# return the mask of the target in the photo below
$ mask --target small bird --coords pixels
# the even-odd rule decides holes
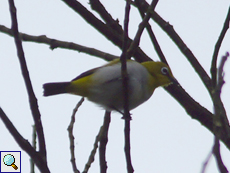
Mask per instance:
[[[49,83],[43,84],[44,92],[44,96],[48,96],[65,93],[68,93],[86,97],[91,101],[102,106],[105,110],[110,111],[114,110],[118,112],[122,112],[124,105],[123,87],[121,71],[121,63],[119,59],[115,59],[109,63],[100,67],[95,68],[85,72],[81,74],[70,82]],[[160,86],[166,86],[172,83],[178,84],[171,71],[168,65],[162,62],[146,61],[148,62],[139,63],[133,60],[127,60],[128,89],[129,107],[129,111],[135,108],[150,98],[156,88]]]

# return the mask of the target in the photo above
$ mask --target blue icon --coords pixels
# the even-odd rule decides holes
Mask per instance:
[[[18,168],[14,163],[15,163],[15,159],[13,155],[12,154],[8,154],[4,156],[3,160],[4,164],[8,166],[12,166],[16,171]]]

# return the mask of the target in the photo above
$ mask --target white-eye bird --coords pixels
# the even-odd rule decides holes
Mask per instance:
[[[68,93],[86,97],[91,101],[102,106],[108,111],[115,110],[119,112],[122,112],[124,105],[123,86],[121,72],[121,63],[119,59],[116,59],[105,65],[97,68],[92,69],[81,74],[70,82],[49,83],[43,84],[44,92],[44,96],[56,95],[57,94]],[[168,85],[173,82],[177,83],[168,65],[162,62],[146,61],[148,62],[139,63],[133,60],[127,60],[128,87],[129,109],[133,109],[141,104],[150,98],[154,91],[156,87]]]

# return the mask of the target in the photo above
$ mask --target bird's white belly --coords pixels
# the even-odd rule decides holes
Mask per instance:
[[[119,64],[115,66],[104,67],[96,72],[93,77],[93,81],[94,85],[91,86],[89,90],[90,93],[88,98],[89,100],[98,104],[102,106],[108,110],[119,110],[119,111],[123,110],[124,104],[123,87],[121,75],[121,68]],[[148,73],[146,69],[141,65],[135,62],[127,63],[128,81],[128,85],[129,95],[128,93],[129,101],[129,108],[130,110],[136,107],[142,103],[149,99],[152,93],[148,87]]]

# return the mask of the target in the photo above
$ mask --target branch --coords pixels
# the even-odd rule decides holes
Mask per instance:
[[[125,136],[125,148],[124,146],[126,162],[127,170],[128,173],[133,173],[134,171],[132,164],[131,158],[130,147],[130,122],[131,118],[129,110],[129,95],[128,80],[129,80],[127,71],[127,67],[126,62],[128,58],[129,60],[127,49],[128,51],[128,26],[129,22],[130,6],[130,1],[128,0],[126,2],[125,12],[124,23],[124,33],[123,44],[122,53],[120,58],[121,64],[122,84],[123,93],[124,113],[123,117],[122,117],[125,121],[124,138]]]
[[[213,148],[210,153],[209,151],[209,153],[206,159],[205,158],[205,162],[203,164],[202,168],[201,173],[205,173],[205,171],[210,160],[213,153]]]
[[[32,127],[32,146],[36,152],[36,137],[37,139],[36,132],[36,128],[34,124]],[[31,172],[31,173],[35,173],[35,167],[34,162],[32,158],[30,158]]]
[[[71,42],[67,42],[58,40],[51,38],[48,37],[44,35],[38,36],[34,36],[19,32],[19,37],[24,41],[29,41],[39,43],[43,43],[49,45],[52,50],[56,48],[62,48],[66,49],[75,50],[97,57],[101,58],[107,61],[110,61],[119,57],[96,49],[84,46]],[[0,31],[11,36],[13,36],[13,34],[12,30],[2,25],[0,25]]]
[[[105,114],[104,118],[103,129],[100,134],[99,147],[99,151],[100,165],[101,173],[106,173],[107,169],[106,154],[106,148],[108,140],[108,132],[111,119],[111,112],[106,111]]]
[[[173,85],[168,85],[170,86],[164,88],[181,104],[181,105],[185,110],[190,117],[197,120],[204,126],[214,134],[214,129],[216,128],[216,124],[213,123],[213,114],[205,108],[203,107],[197,102],[181,87]],[[220,138],[225,145],[230,151],[230,138],[229,133],[226,136],[226,130],[221,128],[220,133]],[[228,129],[228,132],[230,129],[229,127],[225,127]]]
[[[214,154],[215,157],[217,162],[218,168],[221,173],[228,173],[228,171],[223,162],[221,157],[220,150],[220,145],[219,140],[221,137],[221,130],[224,131],[226,136],[230,137],[229,123],[228,120],[225,109],[220,97],[222,88],[225,82],[224,79],[224,75],[223,68],[226,61],[229,56],[229,55],[228,51],[225,56],[222,57],[219,68],[218,69],[218,79],[216,83],[215,89],[214,89],[212,97],[214,106],[214,116],[213,118],[214,132],[213,132],[215,136],[214,139],[214,143],[211,154]],[[210,157],[210,153],[205,163],[203,166],[202,173],[204,173],[205,170],[211,156]]]
[[[124,114],[122,118],[129,121],[131,120],[131,117],[129,111],[129,98],[128,91],[129,93],[128,86],[128,80],[127,67],[126,62],[129,57],[127,57],[128,43],[128,25],[129,21],[130,5],[128,0],[126,2],[125,12],[124,23],[124,29],[122,53],[120,57],[121,65],[121,72],[122,76],[123,90],[124,108]]]
[[[186,45],[183,41],[175,31],[172,25],[171,25],[160,17],[156,12],[153,12],[151,17],[168,35],[174,42],[180,50],[185,56],[191,64],[195,70],[206,87],[211,95],[212,89],[212,83],[210,78],[198,61],[191,51]],[[141,5],[141,8],[146,12],[148,11],[149,5],[145,0],[139,0]]]
[[[216,85],[216,81],[217,69],[216,67],[217,59],[219,51],[221,45],[225,35],[229,27],[230,15],[230,6],[228,12],[228,13],[226,18],[221,32],[217,42],[215,46],[215,50],[214,50],[212,62],[211,68],[210,72],[211,70],[212,79],[213,87],[217,86]]]
[[[228,173],[228,171],[222,160],[220,152],[220,145],[218,137],[215,136],[215,140],[213,148],[213,153],[216,159],[219,171],[222,173]]]
[[[100,140],[101,149],[102,147],[104,151],[103,151],[105,154],[105,147],[107,143],[107,137],[110,121],[110,112],[106,112],[105,115],[103,124],[100,129],[98,134],[95,139],[93,150],[92,150],[87,163],[86,164],[83,172],[81,173],[87,173],[91,165],[94,161],[94,156],[95,158],[96,151],[98,147],[98,143]],[[100,157],[100,163],[101,169],[106,171],[107,167],[106,165],[105,156],[103,153],[100,153],[101,156]],[[101,158],[101,157],[105,157],[103,158]],[[101,163],[101,162],[105,162],[103,163]],[[100,152],[102,152],[101,150]],[[104,165],[101,165],[102,164]]]
[[[158,0],[152,0],[152,2],[150,6],[149,6],[147,10],[147,14],[145,16],[143,20],[139,25],[139,27],[134,39],[129,48],[127,54],[128,52],[127,58],[131,57],[134,53],[139,44],[141,35],[142,35],[144,29],[148,24],[148,22],[151,17],[158,2]]]
[[[90,12],[81,4],[78,1],[74,0],[61,0],[64,2],[71,8],[80,15],[81,15],[82,18],[91,25],[109,40],[121,49],[122,49],[123,43],[123,33],[116,32],[114,29],[118,27],[114,27],[114,28],[112,31],[110,27],[97,18]],[[134,55],[135,59],[139,62],[147,61],[148,60],[152,60],[139,48],[138,47]],[[131,41],[129,38],[129,43],[130,45]],[[114,23],[116,23],[115,21]]]
[[[82,97],[80,101],[78,103],[74,109],[71,117],[71,121],[67,129],[69,134],[70,145],[70,149],[71,159],[70,159],[74,173],[80,173],[80,172],[77,168],[75,160],[74,147],[75,149],[74,142],[73,129],[75,121],[75,115],[78,110],[78,109],[82,104],[84,100],[84,97]]]
[[[46,149],[44,135],[43,129],[41,121],[41,115],[38,108],[37,100],[33,91],[32,85],[30,80],[29,73],[27,67],[23,49],[22,47],[22,43],[19,36],[17,19],[16,14],[16,9],[13,0],[9,0],[10,10],[11,17],[12,23],[12,33],[13,33],[18,56],[22,72],[22,73],[25,83],[29,98],[30,108],[32,112],[32,113],[36,128],[36,131],[38,135],[39,151],[39,152],[45,161],[46,159]]]
[[[151,28],[151,25],[148,23],[146,26],[146,28],[152,43],[158,55],[162,62],[163,62],[167,64],[168,64],[166,59],[160,47],[160,45],[159,45],[157,40]],[[135,3],[138,8],[140,14],[142,18],[142,20],[144,19],[145,15],[142,8],[141,7],[140,2],[139,0],[135,0]]]
[[[224,78],[223,80],[224,75],[223,68],[226,61],[229,56],[229,55],[228,51],[225,56],[223,56],[219,67],[218,70],[218,79],[217,84],[214,91],[212,96],[214,107],[214,115],[215,115],[213,120],[215,125],[216,125],[216,129],[214,129],[215,134],[219,139],[219,129],[222,128],[223,128],[226,134],[225,135],[229,137],[230,137],[229,123],[228,120],[225,109],[220,97],[222,88],[224,83],[225,83]]]
[[[42,173],[50,173],[49,169],[47,165],[47,163],[43,156],[39,155],[41,154],[37,152],[36,151],[27,140],[22,137],[21,134],[20,134],[4,112],[0,106],[0,117],[2,120],[4,124],[15,140],[22,149],[31,157],[38,168]]]
[[[217,84],[214,91],[213,96],[214,111],[215,115],[213,120],[215,125],[216,125],[215,130],[214,128],[215,140],[213,149],[213,153],[216,159],[218,167],[221,173],[227,173],[228,171],[223,162],[221,157],[220,150],[219,137],[220,139],[220,130],[221,128],[225,130],[226,134],[226,136],[230,136],[229,124],[225,109],[223,104],[221,100],[221,91],[223,86],[225,82],[224,79],[224,75],[223,68],[226,61],[229,56],[229,55],[228,51],[225,56],[222,57],[220,65],[218,69],[218,77]]]
[[[123,34],[123,30],[121,25],[119,25],[119,21],[118,20],[114,20],[112,17],[107,11],[103,5],[99,0],[90,0],[90,4],[93,10],[95,10],[106,23],[109,28],[114,31],[118,33],[116,34]]]

